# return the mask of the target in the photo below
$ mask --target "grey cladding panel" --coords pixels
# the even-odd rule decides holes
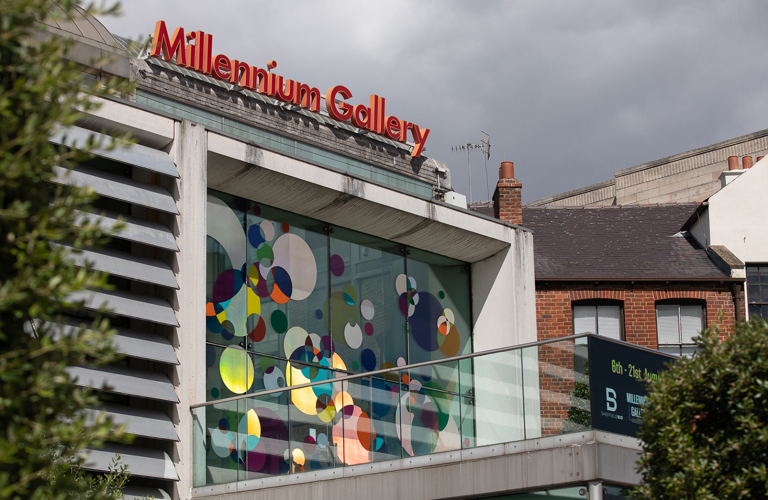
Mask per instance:
[[[84,301],[84,307],[94,310],[105,308],[116,314],[172,326],[179,326],[172,308],[165,299],[128,292],[120,291],[84,291],[74,293],[68,297],[69,301],[75,302]]]
[[[93,409],[86,410],[89,423],[93,423],[103,410],[106,416],[112,418],[113,422],[118,425],[125,425],[128,433],[144,437],[173,441],[180,441],[175,431],[174,426],[167,414],[163,412],[159,411],[128,407],[120,405],[108,404],[99,410]]]
[[[128,146],[119,146],[110,150],[103,147],[92,150],[95,155],[122,163],[145,169],[175,178],[180,178],[175,165],[166,153],[144,146],[135,144]],[[90,137],[99,142],[101,146],[107,146],[112,142],[112,138],[106,135],[94,132],[78,127],[70,127],[54,135],[49,141],[58,144],[63,144],[74,149],[82,149]]]
[[[174,235],[168,227],[162,224],[138,219],[109,212],[105,212],[98,215],[80,211],[78,211],[76,224],[82,224],[89,220],[99,224],[101,228],[111,235],[122,239],[139,243],[176,252],[179,251]],[[122,231],[113,231],[113,228],[119,219],[123,220],[125,226]]]
[[[177,403],[179,401],[172,384],[168,378],[163,374],[152,372],[146,372],[123,368],[112,367],[106,368],[67,367],[66,370],[72,378],[75,384],[96,389],[101,389],[106,386],[115,393]]]
[[[129,471],[132,476],[151,478],[175,481],[179,480],[172,461],[166,453],[160,450],[121,445],[115,445],[109,444],[98,450],[89,449],[84,451],[85,458],[84,469],[107,473],[115,455],[121,455],[120,462],[129,466]]]
[[[84,266],[90,262],[94,269],[125,278],[175,289],[179,288],[172,270],[165,262],[137,257],[130,254],[108,250],[95,251],[82,249],[78,252],[72,252],[71,256],[77,265]],[[67,246],[71,251],[75,248]]]
[[[147,333],[117,328],[117,334],[111,339],[115,350],[122,354],[135,358],[148,360],[168,364],[179,365],[174,349],[167,338],[157,334]],[[79,330],[81,324],[74,320],[66,324],[51,323],[47,325],[56,331],[55,335],[70,335]],[[82,328],[89,326],[82,323]]]
[[[99,195],[177,215],[179,214],[174,199],[166,189],[86,167],[79,167],[69,170],[56,166],[54,170],[57,176],[54,182],[81,187],[92,186],[95,192]]]

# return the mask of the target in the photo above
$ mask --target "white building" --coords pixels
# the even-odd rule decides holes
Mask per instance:
[[[768,162],[763,158],[750,168],[723,171],[720,176],[722,188],[705,200],[683,229],[688,230],[701,245],[720,254],[719,261],[732,272],[732,276],[745,278],[746,286],[745,317],[759,316],[768,319],[768,231],[764,222],[768,216],[768,208],[763,201],[768,184]]]

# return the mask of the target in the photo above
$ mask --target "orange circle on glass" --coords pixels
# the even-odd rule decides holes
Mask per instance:
[[[452,357],[457,355],[459,351],[461,341],[460,336],[455,326],[451,326],[449,333],[444,337],[444,341],[440,346],[440,351],[448,357]]]
[[[358,419],[357,428],[357,434],[360,445],[366,450],[371,451],[371,446],[374,441],[375,443],[375,432],[372,427],[370,419],[366,413],[362,412]]]
[[[288,223],[284,223],[283,222],[282,227],[283,232],[288,233],[290,228],[289,224]]]
[[[281,304],[285,304],[291,299],[282,292],[276,283],[270,296],[276,303]]]

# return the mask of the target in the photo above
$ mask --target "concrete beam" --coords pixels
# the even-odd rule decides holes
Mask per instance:
[[[344,173],[335,171],[262,149],[242,141],[209,130],[208,186],[215,189],[379,237],[469,262],[476,262],[489,257],[508,247],[514,242],[515,232],[523,229],[478,216],[470,212],[437,201],[418,198]]]

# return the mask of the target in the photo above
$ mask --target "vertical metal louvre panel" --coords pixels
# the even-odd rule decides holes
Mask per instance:
[[[116,239],[113,244],[103,249],[86,249],[70,254],[77,266],[91,265],[94,269],[109,273],[117,289],[78,292],[68,298],[73,301],[83,301],[83,308],[91,310],[108,309],[120,327],[113,339],[115,349],[127,357],[116,364],[103,367],[74,366],[66,369],[76,384],[112,392],[105,407],[85,411],[90,420],[97,419],[102,412],[137,438],[133,447],[108,443],[101,449],[87,450],[86,469],[98,472],[107,472],[114,456],[121,455],[121,463],[129,466],[132,481],[124,490],[126,498],[170,498],[171,484],[159,488],[157,481],[179,481],[174,464],[168,454],[171,444],[180,441],[170,416],[179,400],[174,386],[166,372],[179,364],[173,346],[166,335],[179,324],[168,300],[179,287],[174,272],[165,260],[179,249],[172,231],[178,211],[176,201],[165,186],[171,186],[179,177],[175,164],[166,153],[144,146],[134,145],[106,149],[112,138],[78,127],[61,130],[51,141],[78,149],[88,143],[91,136],[102,143],[94,152],[98,160],[87,165],[77,165],[71,171],[57,166],[55,183],[78,186],[91,186],[98,195],[106,199],[100,206],[121,211],[117,213],[97,209],[77,213],[77,223],[96,223]],[[58,335],[70,335],[80,329],[81,320],[71,319],[52,326]],[[124,230],[118,232],[113,229],[118,220],[124,221]]]
[[[179,289],[173,272],[165,262],[137,257],[130,254],[106,250],[95,251],[83,249],[76,252],[72,250],[71,257],[77,265],[84,267],[89,264],[95,269],[109,274],[173,289]],[[75,250],[71,247],[60,245],[66,248]]]
[[[112,404],[107,404],[101,409],[90,409],[85,411],[89,422],[94,422],[103,411],[105,417],[111,418],[116,425],[126,425],[126,432],[138,436],[154,438],[160,440],[179,441],[173,424],[168,416],[164,412],[135,408]]]
[[[59,167],[54,167],[57,178],[53,182],[80,187],[91,186],[97,194],[117,200],[177,215],[178,211],[173,198],[167,190],[157,186],[136,181],[86,167],[80,167],[70,170]]]
[[[116,328],[117,333],[112,340],[114,348],[120,353],[131,357],[165,364],[178,365],[179,363],[172,345],[166,337],[157,334],[134,331],[126,329]],[[62,335],[72,335],[80,329],[81,325],[75,320],[65,324],[57,323],[50,323],[46,326],[55,330],[55,336]]]
[[[111,149],[106,149],[112,142],[112,137],[74,126],[62,130],[50,138],[50,142],[61,144],[74,149],[82,149],[90,140],[97,141],[101,147],[92,149],[93,154],[100,157],[128,165],[137,167],[175,178],[180,178],[175,165],[166,154],[148,147],[136,144],[128,145],[119,145]]]
[[[106,272],[112,275],[174,289],[179,289],[178,284],[170,266],[164,262],[159,260],[136,257],[127,253],[104,250],[95,251],[82,249],[75,251],[72,247],[65,245],[59,245],[70,250],[70,256],[77,265],[83,267],[90,265],[98,271]]]
[[[94,310],[106,309],[117,315],[172,326],[179,326],[172,307],[165,299],[128,292],[120,291],[84,291],[71,294],[69,298],[72,302],[84,301],[84,308]]]
[[[113,392],[125,395],[170,402],[179,402],[172,383],[165,374],[118,367],[105,367],[93,368],[76,366],[65,368],[76,385],[100,389],[106,386]]]
[[[131,476],[177,481],[179,480],[173,463],[167,453],[160,450],[142,448],[124,445],[105,445],[102,449],[86,449],[84,468],[99,472],[108,472],[113,458],[118,453],[121,457],[121,463],[128,465]]]
[[[107,211],[97,214],[78,211],[76,224],[91,223],[98,223],[101,228],[113,237],[154,247],[175,252],[179,251],[173,234],[169,228],[162,224],[116,214]],[[123,230],[118,232],[112,230],[121,219],[125,226]]]

